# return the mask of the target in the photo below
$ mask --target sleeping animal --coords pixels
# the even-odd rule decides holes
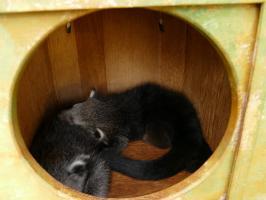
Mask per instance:
[[[87,131],[88,135],[93,134],[97,129],[102,133],[105,144],[109,147],[103,151],[103,155],[112,169],[127,175],[138,179],[151,180],[156,180],[170,177],[183,170],[192,172],[199,168],[209,157],[212,152],[209,146],[203,136],[201,126],[195,109],[192,104],[184,94],[162,87],[156,84],[146,83],[121,92],[102,95],[93,90],[87,100],[83,102],[75,104],[72,108],[65,110],[60,114],[61,118],[72,124],[80,127]],[[161,148],[170,148],[169,152],[157,159],[153,160],[133,160],[122,155],[121,150],[127,146],[128,142],[134,140],[142,140]]]
[[[105,161],[101,158],[100,153],[104,145],[101,139],[101,133],[96,129],[94,133],[89,134],[80,127],[78,126],[72,125],[56,116],[51,119],[44,122],[37,132],[33,139],[30,149],[30,151],[34,157],[44,169],[52,175],[56,179],[66,185],[81,192],[82,192],[100,197],[107,197],[109,187],[110,171],[109,167]]]

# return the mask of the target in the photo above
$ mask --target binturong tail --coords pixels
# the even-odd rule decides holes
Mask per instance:
[[[146,180],[157,180],[167,178],[174,175],[179,172],[185,170],[190,172],[194,172],[196,170],[208,159],[212,152],[207,143],[205,141],[199,148],[195,148],[192,150],[186,146],[181,144],[178,145],[178,148],[173,148],[168,151],[165,155],[157,159],[153,160],[133,160],[124,156],[120,154],[110,155],[108,156],[107,161],[112,170],[119,172],[126,175],[137,179]]]

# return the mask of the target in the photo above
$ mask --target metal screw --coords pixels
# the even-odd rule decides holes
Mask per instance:
[[[165,31],[164,27],[163,20],[161,17],[159,20],[159,29],[162,33],[163,32]]]
[[[69,21],[66,25],[66,31],[67,33],[71,33],[71,23]]]

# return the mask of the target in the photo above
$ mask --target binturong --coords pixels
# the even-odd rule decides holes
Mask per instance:
[[[70,123],[79,126],[87,131],[88,135],[92,134],[97,130],[103,135],[102,140],[109,148],[103,151],[103,155],[112,169],[132,177],[145,180],[156,180],[170,177],[183,170],[194,172],[208,159],[212,152],[203,136],[200,123],[195,109],[192,104],[184,94],[168,89],[152,83],[146,83],[121,92],[113,93],[106,95],[102,95],[93,90],[87,100],[76,104],[71,108],[62,112],[61,117]],[[169,152],[157,159],[153,160],[134,160],[124,156],[119,152],[128,145],[128,141],[141,140],[161,148],[170,148]]]
[[[100,157],[100,152],[104,145],[101,139],[101,133],[96,130],[94,134],[88,135],[86,131],[80,127],[75,125],[71,125],[66,121],[57,116],[56,116],[46,121],[43,122],[33,139],[30,150],[33,156],[42,167],[56,179],[62,183],[78,191],[100,197],[106,197],[109,189],[110,173],[110,169],[106,162]]]

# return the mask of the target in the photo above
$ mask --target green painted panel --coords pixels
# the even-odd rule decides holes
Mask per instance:
[[[167,199],[205,199],[203,200],[224,198],[226,192],[238,139],[241,127],[245,104],[248,92],[247,84],[250,77],[250,68],[253,58],[253,49],[256,36],[259,8],[255,5],[226,5],[228,6],[190,7],[178,7],[152,8],[159,10],[178,16],[187,20],[204,34],[216,47],[224,58],[228,66],[228,70],[233,91],[233,106],[229,124],[224,138],[212,157],[206,163],[203,167],[187,179],[178,184],[163,190],[163,195]],[[0,185],[0,198],[6,199],[11,193],[15,194],[14,199],[72,199],[71,195],[62,190],[58,190],[50,185],[38,176],[29,165],[14,139],[14,132],[19,131],[13,125],[12,119],[15,108],[11,105],[14,89],[14,81],[18,76],[21,67],[32,50],[46,35],[60,24],[72,19],[89,11],[67,11],[65,12],[42,12],[0,15],[0,57],[1,61],[0,76],[0,152],[1,158],[7,161],[4,165],[0,165],[1,178]],[[13,10],[18,4],[7,4],[9,1],[1,1],[2,8]],[[25,1],[25,5],[21,5],[21,9],[29,9],[32,1]],[[133,1],[131,6],[152,5],[150,4],[141,4],[141,1]],[[41,10],[44,1],[39,1],[37,5]],[[75,8],[76,4],[71,1],[68,6]],[[11,175],[14,173],[14,165],[16,169],[17,178]],[[110,5],[112,1],[107,1],[106,5],[101,5],[102,7]],[[19,137],[17,133],[17,137],[18,142],[23,143]],[[150,199],[149,195],[140,198]],[[164,4],[170,5],[172,1],[168,1]],[[58,5],[56,0],[53,5]],[[92,3],[97,1],[87,1]],[[162,195],[159,191],[158,196]],[[15,184],[16,190],[13,189]],[[252,180],[247,179],[252,183]],[[51,4],[44,4],[48,6]]]
[[[20,12],[35,11],[54,10],[83,9],[91,9],[110,8],[114,8],[147,7],[167,6],[188,5],[204,5],[211,4],[211,5],[218,4],[225,4],[256,3],[260,3],[266,0],[154,0],[150,1],[146,0],[107,0],[103,1],[99,0],[59,0],[53,1],[41,0],[35,1],[37,0],[26,0],[22,1],[18,0],[0,0],[0,13],[9,12]]]
[[[265,80],[266,71],[266,6],[263,5],[260,19],[260,23],[257,40],[257,51],[253,75],[250,84],[251,84],[250,93],[245,116],[244,124],[234,169],[230,190],[230,199],[261,200],[266,199],[266,78]]]

